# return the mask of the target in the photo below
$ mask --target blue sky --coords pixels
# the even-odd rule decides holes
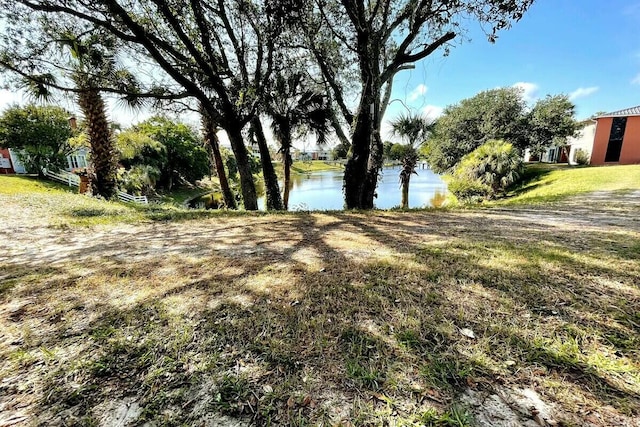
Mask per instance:
[[[549,94],[569,94],[576,105],[578,118],[586,118],[598,111],[612,111],[640,104],[640,11],[640,0],[537,0],[523,19],[508,30],[501,32],[495,45],[489,43],[477,23],[468,23],[470,41],[458,42],[447,58],[438,52],[417,65],[416,69],[397,75],[392,98],[401,99],[413,109],[435,114],[443,107],[472,96],[482,90],[520,84],[531,101]],[[399,101],[389,106],[388,117],[405,109]]]

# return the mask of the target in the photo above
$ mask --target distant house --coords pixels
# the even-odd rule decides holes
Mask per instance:
[[[592,155],[596,130],[596,123],[591,121],[586,121],[583,127],[575,137],[569,137],[562,145],[552,145],[544,152],[539,160],[546,163],[568,163],[572,165],[578,164],[577,158],[580,151],[584,152],[587,159]],[[536,161],[539,159],[531,154],[529,149],[525,149],[524,158],[525,162]]]
[[[568,158],[567,153],[569,150],[569,146],[565,144],[560,146],[554,146],[548,147],[544,153],[539,157],[535,154],[530,152],[532,151],[529,148],[525,149],[524,156],[524,162],[535,162],[539,161],[545,163],[566,163]]]
[[[329,161],[333,160],[331,150],[321,150],[321,149],[309,151],[302,151],[295,149],[292,155],[293,159],[297,161],[307,161],[316,160],[325,161]]]
[[[597,123],[591,160],[591,165],[620,164],[640,164],[640,106],[637,106],[594,117]]]
[[[8,149],[0,148],[0,174],[11,174],[15,173],[11,160],[9,151]]]
[[[17,150],[9,148],[0,148],[0,174],[25,174],[28,172],[21,161]],[[71,171],[74,169],[88,167],[89,163],[88,159],[89,155],[89,148],[85,147],[80,147],[72,152],[66,157],[67,163],[66,171]]]
[[[26,169],[20,160],[20,159],[16,150],[9,148],[0,148],[0,174],[22,174],[27,173]]]
[[[66,171],[71,171],[78,168],[85,168],[89,166],[89,162],[88,159],[90,151],[88,147],[79,147],[67,156],[67,166]]]
[[[311,154],[312,160],[318,160],[327,161],[332,160],[332,154],[330,150],[315,150],[317,151],[312,151]]]

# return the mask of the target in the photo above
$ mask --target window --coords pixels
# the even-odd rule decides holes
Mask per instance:
[[[605,162],[619,162],[626,127],[627,119],[626,117],[614,117],[613,120],[610,135],[609,141],[605,157]]]
[[[82,155],[69,155],[68,160],[70,168],[73,169],[87,167],[86,156]]]

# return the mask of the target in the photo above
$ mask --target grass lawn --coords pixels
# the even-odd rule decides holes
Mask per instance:
[[[76,188],[50,181],[42,181],[35,178],[17,176],[0,176],[0,196],[4,196],[10,201],[19,201],[31,207],[36,207],[40,209],[39,215],[49,220],[51,226],[65,227],[70,226],[88,226],[124,223],[135,223],[173,220],[174,221],[198,218],[207,218],[222,215],[226,216],[243,215],[261,215],[261,213],[233,212],[228,212],[209,210],[186,209],[181,206],[184,201],[208,190],[198,189],[180,189],[161,197],[159,203],[151,203],[147,205],[100,201],[89,197],[78,195]]]
[[[499,202],[509,204],[515,204],[549,202],[560,200],[572,196],[598,191],[619,191],[640,189],[640,165],[592,167],[570,167],[565,165],[529,164],[526,171],[526,184],[516,190],[509,199]]]
[[[188,212],[175,208],[141,208],[95,200],[65,191],[64,187],[20,178],[0,177],[0,221],[3,225],[0,256],[0,423],[18,420],[27,425],[215,425],[470,426],[545,425],[576,426],[638,426],[640,406],[640,201],[614,194],[608,202],[587,206],[564,204],[457,211],[344,213],[246,214]],[[500,405],[520,408],[505,415],[495,412]],[[554,187],[553,171],[538,180]],[[526,396],[537,403],[519,403]],[[578,175],[592,169],[569,171]]]
[[[294,161],[291,168],[293,172],[302,173],[306,173],[323,171],[340,170],[344,169],[342,165],[324,161],[318,160],[311,161]]]

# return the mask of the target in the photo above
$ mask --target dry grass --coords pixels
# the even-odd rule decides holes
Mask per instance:
[[[124,418],[137,425],[149,421],[156,425],[198,425],[221,413],[260,425],[472,425],[471,411],[458,401],[464,390],[493,390],[499,387],[531,388],[557,407],[556,420],[561,425],[637,426],[640,404],[640,243],[637,199],[609,200],[587,209],[580,205],[476,211],[350,214],[346,213],[215,217],[183,222],[153,222],[136,225],[108,222],[88,227],[59,226],[74,216],[66,205],[32,203],[30,198],[0,195],[5,237],[0,243],[0,417],[24,418],[26,425],[105,425]],[[47,197],[66,201],[80,196],[51,193]],[[473,330],[475,339],[460,333],[466,328]],[[111,209],[110,205],[92,201],[100,209]]]

